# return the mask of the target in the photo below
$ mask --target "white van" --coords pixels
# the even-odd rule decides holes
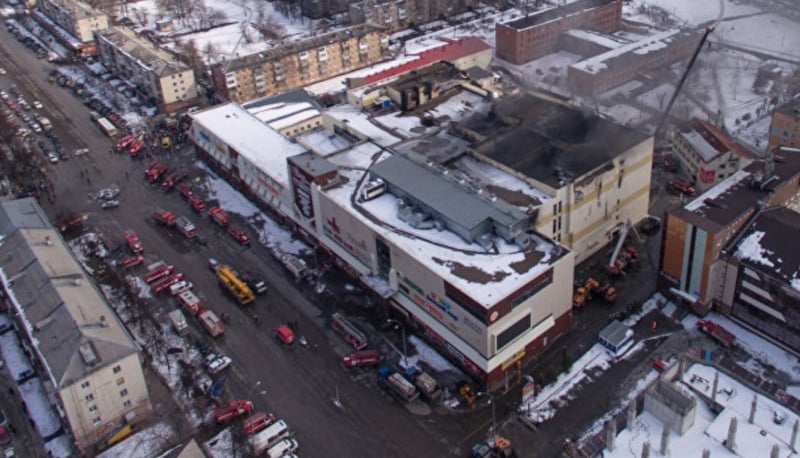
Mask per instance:
[[[178,335],[182,336],[188,333],[189,329],[184,315],[181,310],[175,310],[169,313],[169,318],[173,327]]]
[[[181,280],[169,286],[170,295],[175,296],[179,294],[192,288],[193,284],[189,281],[185,280]]]
[[[279,420],[248,439],[253,449],[254,454],[257,455],[275,445],[282,440],[289,438],[292,434],[284,420]]]
[[[294,439],[284,439],[279,442],[268,449],[267,454],[270,458],[279,458],[284,457],[291,453],[294,453],[298,448],[298,442]]]

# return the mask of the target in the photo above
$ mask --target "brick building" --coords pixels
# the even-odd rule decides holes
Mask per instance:
[[[781,145],[800,147],[800,98],[797,98],[775,109],[773,115],[769,133],[769,148]]]
[[[781,207],[797,207],[800,200],[800,152],[779,148],[774,154],[781,159],[755,162],[737,172],[684,206],[669,210],[665,213],[660,267],[659,286],[691,305],[696,312],[703,314],[715,306],[724,313],[730,311],[730,296],[726,297],[726,284],[730,285],[734,274],[721,259],[721,254],[729,244],[736,244],[742,230],[747,229],[760,214],[766,210]],[[782,266],[778,263],[773,267],[782,270]]]
[[[386,51],[387,41],[382,27],[369,24],[365,24],[303,40],[219,64],[212,68],[212,78],[218,99],[235,101],[241,103],[310,84],[377,63],[387,57]]]
[[[628,44],[573,64],[568,67],[567,76],[569,86],[574,91],[581,94],[595,94],[624,83],[653,68],[664,66],[689,57],[695,50],[701,37],[701,32],[674,29],[658,33],[646,39]]]
[[[620,30],[622,22],[622,0],[579,0],[561,7],[546,10],[504,23],[497,24],[495,31],[497,57],[515,64],[522,64],[556,51],[561,34],[569,29],[584,28],[609,33]]]

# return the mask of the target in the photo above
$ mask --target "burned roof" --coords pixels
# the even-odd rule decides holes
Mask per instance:
[[[458,125],[475,133],[479,141],[472,146],[475,152],[554,188],[558,188],[594,170],[648,138],[646,134],[621,126],[587,111],[527,94],[522,96],[499,101],[488,115],[478,114]]]
[[[774,189],[788,182],[796,181],[800,174],[800,151],[778,148],[772,162],[773,172],[768,171],[763,160],[756,161],[732,175],[684,206],[669,211],[674,215],[708,232],[715,233],[727,227],[737,219],[755,210],[761,200],[764,204]]]
[[[796,117],[800,117],[800,96],[782,105],[778,106],[775,110],[776,113],[780,113]]]
[[[785,241],[792,240],[800,231],[800,213],[784,207],[765,210],[757,215],[750,226],[742,230],[741,236],[733,240],[726,250],[739,260],[752,265],[764,268],[787,282],[792,282],[795,289],[800,290],[800,249],[795,250]]]
[[[620,0],[579,0],[560,7],[544,10],[522,18],[503,23],[502,25],[519,30],[525,29],[570,15],[580,11],[599,7],[619,1]]]

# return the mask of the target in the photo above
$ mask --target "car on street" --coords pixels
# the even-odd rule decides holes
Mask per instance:
[[[276,339],[280,342],[286,345],[292,345],[295,340],[295,335],[293,330],[289,326],[285,325],[281,325],[276,327],[274,333]]]
[[[108,200],[104,202],[101,206],[102,209],[111,209],[116,208],[120,205],[118,200],[115,200],[111,199],[113,200]]]
[[[74,154],[75,156],[79,156],[84,155],[89,153],[89,149],[87,148],[79,148],[75,150]]]
[[[220,265],[220,261],[215,258],[209,258],[208,263],[209,268],[214,272],[218,272],[217,271]]]
[[[120,194],[120,190],[115,187],[110,187],[99,190],[96,195],[96,199],[108,200],[113,199]]]
[[[59,161],[60,159],[58,155],[54,152],[49,152],[48,155],[49,162],[54,163],[60,162]]]
[[[268,289],[266,282],[257,273],[248,271],[244,274],[243,278],[251,289],[257,294],[262,295],[266,293]]]
[[[0,67],[0,75],[6,75],[7,73],[6,69],[2,67]]]
[[[247,245],[250,244],[250,240],[243,228],[237,225],[230,225],[227,230],[228,234],[232,237],[238,242],[243,245]]]
[[[226,356],[221,356],[223,357],[218,357],[214,359],[208,364],[207,369],[209,373],[213,375],[218,373],[222,371],[231,365],[232,361],[230,357]]]
[[[33,102],[33,103],[34,108],[38,109],[36,110],[43,109],[43,106],[41,102],[37,100]]]

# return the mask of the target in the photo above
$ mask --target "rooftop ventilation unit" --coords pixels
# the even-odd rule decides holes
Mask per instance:
[[[489,233],[485,233],[478,237],[476,241],[479,244],[485,249],[487,250],[487,251],[492,249],[494,245],[493,238],[491,234]]]
[[[89,366],[93,366],[98,363],[99,360],[93,347],[91,343],[87,341],[80,344],[78,349],[82,359],[85,364]]]
[[[515,237],[514,242],[518,247],[523,250],[527,250],[531,248],[533,244],[533,239],[527,234],[520,234]]]

